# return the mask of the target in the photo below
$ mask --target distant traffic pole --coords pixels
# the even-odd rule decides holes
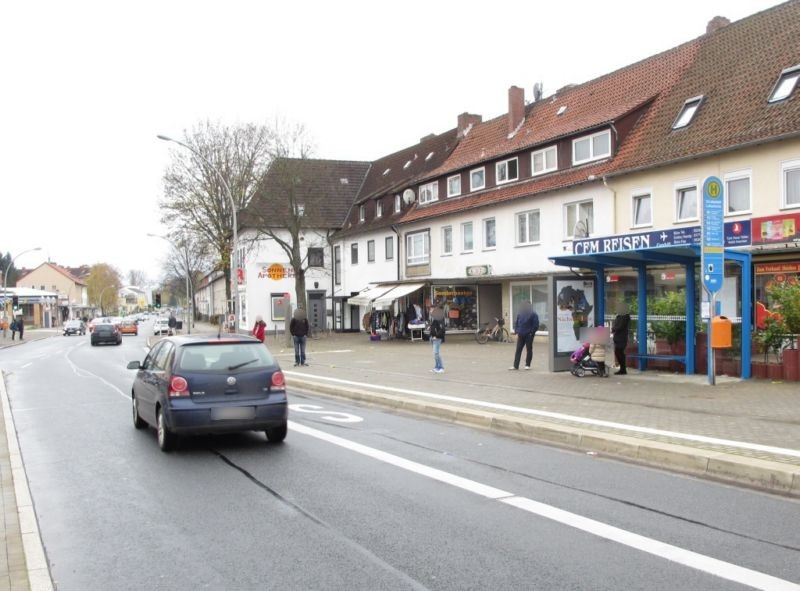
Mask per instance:
[[[199,152],[188,144],[167,136],[159,134],[157,138],[161,140],[174,143],[181,146],[189,151],[204,162],[215,174],[221,182],[229,199],[232,211],[233,235],[233,241],[231,257],[229,268],[229,278],[231,293],[234,303],[234,331],[238,334],[239,328],[238,299],[238,274],[234,267],[238,270],[238,265],[237,261],[238,253],[238,228],[236,207],[231,190],[225,178],[216,168],[212,163]]]
[[[11,267],[12,267],[15,260],[24,254],[35,251],[40,251],[42,247],[36,247],[21,252],[11,259],[11,260],[4,270],[3,293],[3,312],[5,313],[7,298],[7,277]],[[12,317],[13,315],[13,309],[12,311]]]
[[[186,279],[187,314],[186,316],[187,326],[187,334],[191,334],[191,319],[189,315],[192,313],[192,304],[189,286],[190,286],[190,273],[188,261],[188,256],[187,259],[183,261],[185,263]],[[175,249],[176,252],[180,257],[181,253],[177,245],[170,239],[164,236],[150,233],[146,236],[160,238],[166,241]]]

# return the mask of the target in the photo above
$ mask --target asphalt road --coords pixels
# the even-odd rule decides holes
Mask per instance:
[[[158,589],[284,589],[445,590],[490,589],[649,590],[800,589],[800,502],[562,450],[499,437],[479,431],[292,392],[291,430],[284,445],[268,445],[263,434],[187,439],[174,454],[160,453],[152,430],[136,431],[131,424],[129,393],[134,374],[125,368],[127,361],[144,358],[145,336],[125,337],[122,346],[89,347],[89,337],[56,337],[5,350],[0,357],[52,576],[59,590]]]

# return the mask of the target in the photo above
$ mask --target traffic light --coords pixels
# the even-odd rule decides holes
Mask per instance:
[[[14,308],[18,307],[19,303],[19,299],[18,295],[12,295],[12,304]]]
[[[161,308],[161,293],[156,293],[155,296],[155,306],[157,309]]]

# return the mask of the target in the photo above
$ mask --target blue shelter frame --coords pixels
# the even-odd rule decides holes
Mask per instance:
[[[694,335],[696,330],[694,303],[698,287],[695,280],[695,265],[700,262],[700,247],[696,245],[655,247],[637,250],[603,253],[578,254],[550,257],[551,261],[560,266],[589,269],[596,274],[597,296],[595,311],[600,319],[605,319],[605,271],[610,268],[630,267],[637,270],[637,292],[639,316],[641,320],[647,317],[647,269],[649,264],[682,264],[686,271],[686,335]],[[741,342],[741,378],[751,378],[751,352],[750,348],[752,328],[752,276],[751,253],[725,249],[724,259],[738,264],[741,268],[742,335]],[[637,325],[638,354],[640,358],[640,368],[646,369],[646,359],[647,323],[640,321]],[[686,373],[693,374],[695,370],[695,347],[694,338],[686,338],[686,352],[683,358]]]

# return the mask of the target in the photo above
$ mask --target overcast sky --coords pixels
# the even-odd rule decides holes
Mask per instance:
[[[779,3],[772,0],[680,0],[649,2],[620,0],[559,2],[507,1],[298,2],[170,0],[128,2],[48,0],[4,3],[0,18],[0,252],[15,255],[34,246],[43,250],[20,256],[16,266],[33,267],[47,260],[70,266],[107,262],[121,270],[142,269],[155,282],[170,246],[145,234],[163,232],[157,205],[163,172],[169,158],[169,145],[156,139],[156,133],[177,136],[201,119],[230,123],[271,121],[278,117],[305,124],[315,141],[317,158],[371,160],[417,142],[420,137],[455,127],[457,114],[468,110],[489,119],[506,111],[508,86],[523,86],[529,99],[534,82],[543,82],[545,96],[566,84],[583,82],[701,35],[712,16],[723,15],[734,21]]]

